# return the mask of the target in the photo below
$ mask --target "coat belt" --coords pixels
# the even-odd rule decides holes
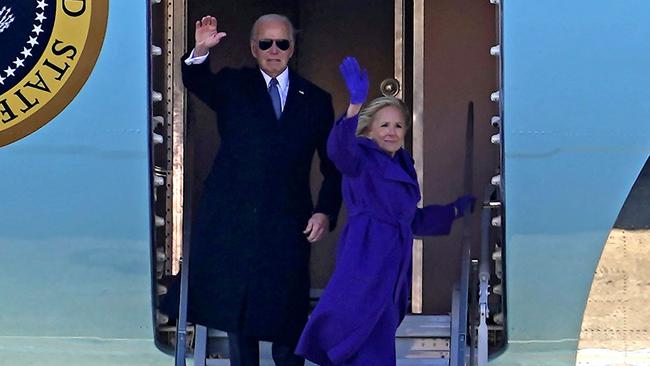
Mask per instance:
[[[395,227],[400,232],[400,244],[407,246],[400,261],[400,266],[397,279],[393,287],[393,302],[397,304],[401,287],[400,285],[405,282],[410,267],[412,251],[412,244],[413,236],[411,226],[412,218],[406,219],[397,218],[367,210],[350,210],[348,216],[350,218],[360,216],[368,216],[379,221]]]

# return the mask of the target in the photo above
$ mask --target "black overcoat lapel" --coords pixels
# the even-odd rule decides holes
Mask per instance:
[[[274,111],[271,100],[264,77],[259,69],[249,69],[245,84],[243,86],[246,90],[250,98],[251,104],[257,111],[264,121],[272,121],[276,120]]]
[[[300,111],[301,106],[305,106],[300,99],[305,98],[305,88],[303,79],[292,70],[290,68],[289,73],[289,88],[284,110],[281,116],[280,121],[281,127],[285,127],[293,121],[298,121],[301,119],[296,118]]]

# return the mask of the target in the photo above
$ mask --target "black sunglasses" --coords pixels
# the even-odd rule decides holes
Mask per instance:
[[[283,51],[285,51],[289,49],[290,45],[290,41],[286,39],[280,39],[276,40],[270,39],[262,39],[258,41],[258,46],[260,50],[267,50],[271,48],[274,42],[278,48],[279,49]]]

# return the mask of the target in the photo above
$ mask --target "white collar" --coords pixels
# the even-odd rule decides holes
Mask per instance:
[[[289,81],[289,69],[287,66],[283,72],[276,77],[280,90],[286,91],[288,89]],[[265,72],[261,69],[260,70],[261,73],[264,78],[266,86],[268,87],[272,77],[270,76]]]

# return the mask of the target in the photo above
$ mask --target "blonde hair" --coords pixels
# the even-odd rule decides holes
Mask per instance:
[[[375,115],[378,111],[386,107],[392,106],[397,108],[402,112],[406,129],[410,128],[411,124],[410,112],[409,112],[408,108],[402,100],[391,96],[385,96],[374,99],[365,106],[363,108],[359,114],[358,124],[356,132],[357,136],[365,135],[369,130]]]

